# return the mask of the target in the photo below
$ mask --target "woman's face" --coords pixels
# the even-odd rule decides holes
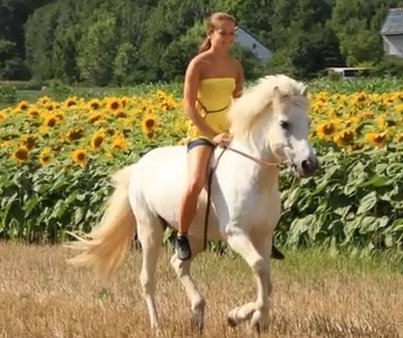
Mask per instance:
[[[214,48],[227,49],[231,48],[235,40],[235,35],[236,27],[234,22],[230,20],[218,20],[215,24],[215,29],[210,35],[211,43]]]

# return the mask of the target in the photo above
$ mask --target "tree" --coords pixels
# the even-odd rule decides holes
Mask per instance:
[[[77,63],[80,73],[82,79],[96,85],[107,85],[111,80],[113,76],[113,66],[118,38],[116,34],[116,18],[112,15],[101,11],[95,13],[93,17],[89,20],[90,23],[78,44],[77,54]]]
[[[24,27],[29,16],[38,8],[49,2],[51,0],[32,0],[28,1],[20,0],[6,0],[0,1],[0,39],[6,41],[11,44],[7,48],[12,50],[11,54],[8,52],[4,55],[4,43],[3,46],[3,54],[1,58],[0,72],[2,77],[9,79],[26,79],[30,77],[29,71],[24,64],[25,52],[24,33],[25,35]]]
[[[32,16],[28,19],[25,34],[26,58],[27,65],[30,69],[34,79],[39,81],[53,78],[54,74],[53,64],[51,62],[53,43],[55,39],[55,33],[57,26],[57,21],[59,14],[58,8],[56,3],[52,3],[36,10]]]
[[[134,46],[131,43],[125,42],[118,47],[115,59],[114,58],[113,74],[116,81],[119,85],[127,85],[135,82],[138,75],[136,71],[136,66],[138,62],[138,52]]]
[[[17,74],[21,67],[21,59],[17,56],[16,47],[15,43],[4,39],[0,39],[0,79],[10,79],[15,78],[16,74]]]
[[[340,50],[345,57],[348,65],[356,65],[362,62],[378,62],[383,54],[383,49],[382,42],[379,31],[384,20],[389,7],[397,3],[397,1],[371,0],[338,0],[334,6],[331,21],[333,30],[335,31],[340,43]]]

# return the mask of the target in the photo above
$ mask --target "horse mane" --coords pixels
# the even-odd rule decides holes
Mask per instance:
[[[233,103],[228,113],[228,115],[231,125],[231,134],[235,137],[246,137],[251,131],[255,123],[267,110],[276,96],[283,98],[299,96],[304,92],[304,84],[282,74],[278,75],[271,75],[260,78],[256,84],[246,90],[244,94]]]

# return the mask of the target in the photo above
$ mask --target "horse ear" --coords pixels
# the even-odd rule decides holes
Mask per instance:
[[[301,95],[303,96],[307,96],[308,91],[308,87],[306,84],[301,91]]]
[[[273,89],[273,97],[278,98],[282,97],[281,96],[280,90],[278,86],[275,86]]]

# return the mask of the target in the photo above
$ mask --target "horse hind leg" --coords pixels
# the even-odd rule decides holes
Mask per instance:
[[[191,263],[195,256],[203,250],[203,241],[200,239],[190,236],[189,235],[189,240],[191,248],[192,253],[192,257],[187,261],[183,261],[176,257],[176,252],[171,258],[171,264],[176,273],[184,288],[191,305],[192,319],[192,328],[201,333],[203,331],[204,323],[204,315],[205,301],[202,295],[198,289],[190,273],[190,269]]]
[[[159,219],[155,217],[152,217],[138,219],[138,239],[142,248],[142,266],[140,276],[140,281],[142,288],[144,297],[148,310],[151,328],[154,329],[158,329],[159,325],[159,321],[155,297],[156,281],[155,274],[159,255],[162,244],[163,234],[163,229]]]

